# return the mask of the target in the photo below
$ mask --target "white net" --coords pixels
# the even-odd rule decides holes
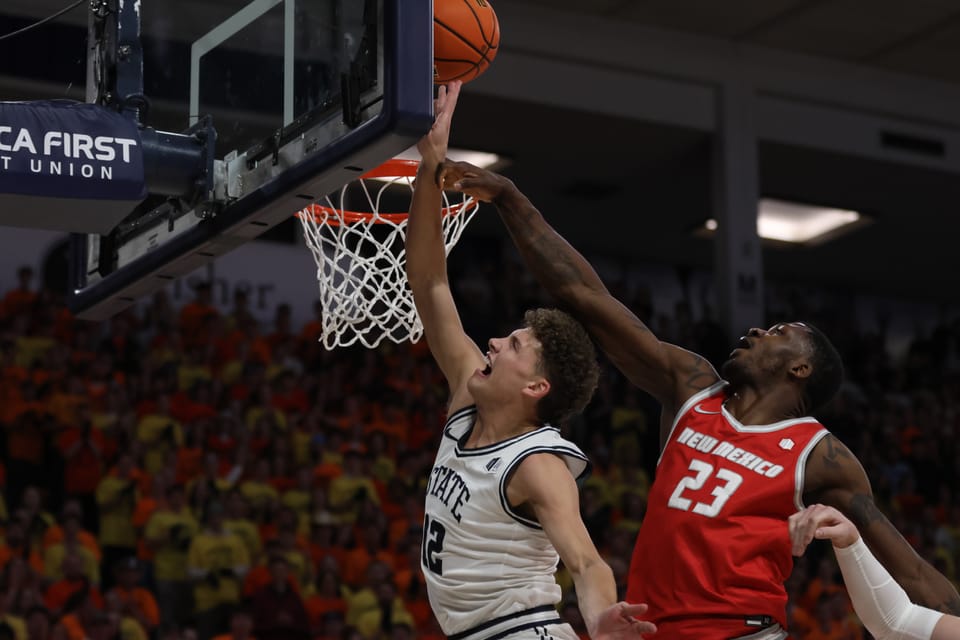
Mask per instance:
[[[323,310],[321,343],[328,349],[348,346],[358,342],[368,348],[376,348],[385,338],[397,343],[419,341],[423,330],[405,274],[406,253],[404,248],[407,214],[383,212],[381,206],[402,192],[408,207],[417,163],[395,161],[379,169],[379,173],[397,173],[374,179],[368,174],[314,205],[296,214],[303,228],[306,243],[316,261],[320,298]],[[478,203],[465,195],[450,196],[444,192],[442,226],[446,255],[450,251],[477,210]],[[350,210],[347,203],[352,198],[360,199],[365,214]]]

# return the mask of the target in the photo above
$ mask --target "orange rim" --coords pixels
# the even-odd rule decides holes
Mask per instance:
[[[358,212],[346,210],[342,211],[325,205],[313,204],[296,213],[296,217],[312,216],[315,223],[320,224],[326,224],[330,226],[338,226],[342,223],[351,224],[362,222],[368,224],[372,222],[376,224],[387,223],[399,224],[408,218],[409,213],[404,212],[398,213],[386,213]],[[471,211],[479,206],[479,202],[474,200],[463,203],[459,203],[440,209],[444,217]]]
[[[401,177],[415,177],[419,166],[420,162],[416,160],[412,160],[398,159],[394,158],[387,161],[375,168],[361,175],[359,179],[374,178]]]

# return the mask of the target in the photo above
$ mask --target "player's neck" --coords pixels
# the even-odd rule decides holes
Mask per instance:
[[[478,415],[466,444],[468,448],[482,447],[497,443],[537,429],[540,425],[518,415],[513,411],[493,408],[486,410],[478,405]]]
[[[758,389],[750,386],[744,385],[731,390],[724,404],[726,410],[742,424],[749,425],[761,425],[772,424],[785,420],[802,417],[801,404],[795,396],[793,389],[784,387]]]

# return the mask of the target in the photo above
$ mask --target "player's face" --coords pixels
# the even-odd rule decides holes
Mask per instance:
[[[506,337],[491,339],[488,344],[487,365],[484,369],[478,369],[471,380],[480,389],[494,389],[501,393],[518,393],[530,383],[538,377],[538,365],[540,350],[540,343],[529,328],[522,328],[514,331]]]
[[[791,360],[800,357],[807,351],[809,330],[802,322],[778,323],[767,329],[752,328],[739,341],[722,368],[722,376],[733,383],[756,380],[763,376],[773,376],[781,373]]]

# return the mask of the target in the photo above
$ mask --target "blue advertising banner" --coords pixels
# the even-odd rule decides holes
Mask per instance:
[[[100,106],[72,101],[35,101],[31,102],[0,102],[0,225],[85,233],[107,234],[147,196],[143,148],[137,123]]]
[[[137,123],[97,105],[67,101],[34,101],[30,102],[0,102],[0,193],[78,199],[140,201],[147,196],[142,148]]]

